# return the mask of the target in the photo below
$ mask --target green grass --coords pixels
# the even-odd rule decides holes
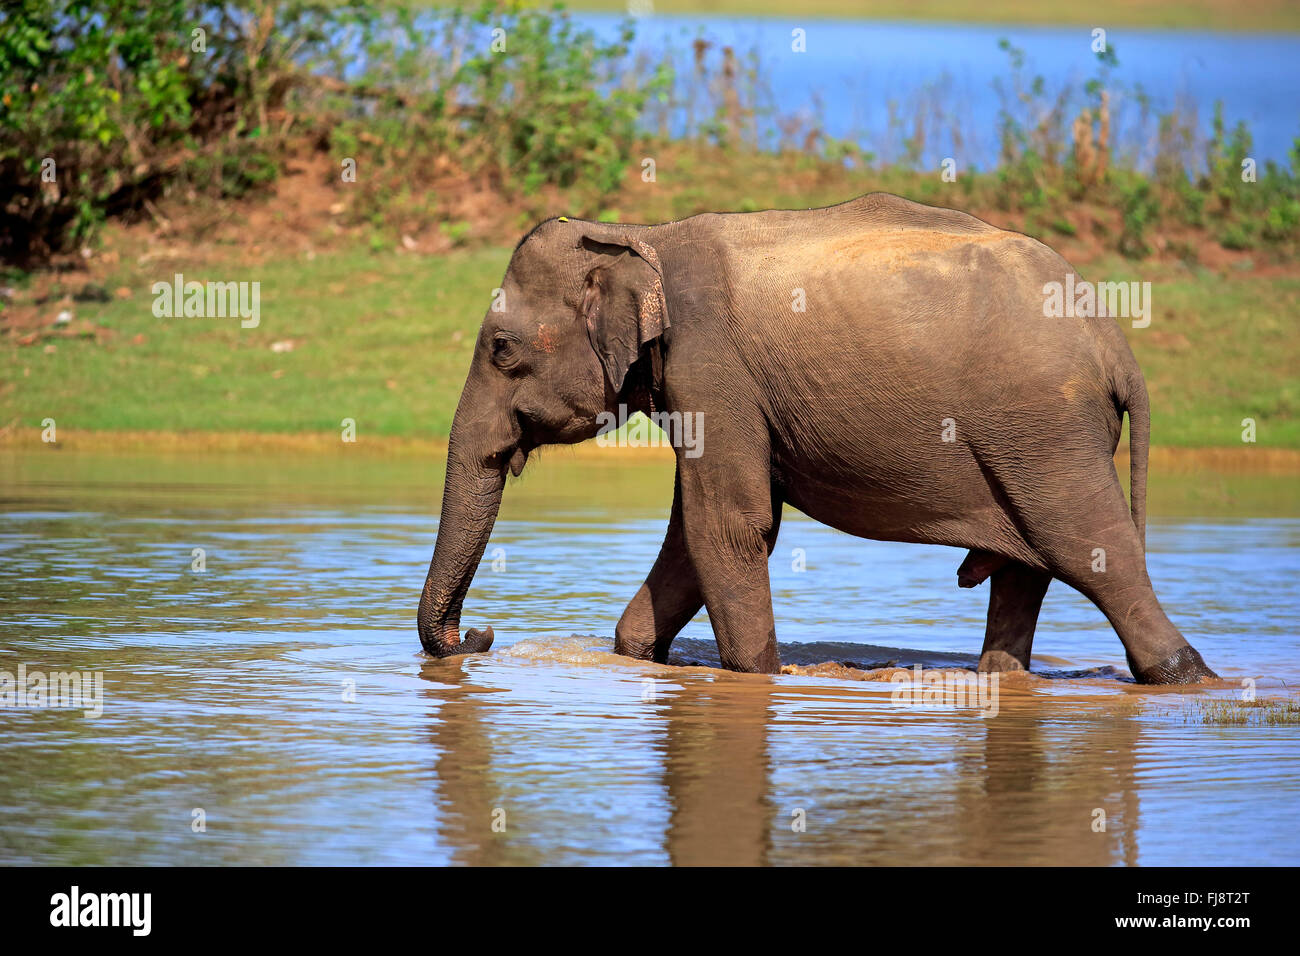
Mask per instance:
[[[359,434],[445,436],[467,371],[477,328],[508,262],[508,251],[492,249],[427,259],[394,253],[321,255],[312,260],[280,260],[259,267],[186,269],[186,279],[261,281],[261,321],[256,329],[241,329],[238,318],[154,318],[150,285],[173,274],[168,268],[133,284],[133,298],[98,306],[78,305],[77,315],[113,331],[104,345],[89,339],[48,339],[33,346],[5,349],[2,378],[13,385],[0,399],[0,417],[34,426],[51,416],[61,428],[102,430],[249,431],[271,432],[338,431],[342,418],[354,418]],[[294,350],[275,354],[272,343],[294,339]],[[57,345],[53,355],[42,351],[48,341]],[[143,344],[131,344],[136,335],[146,336]]]
[[[1294,726],[1300,723],[1300,703],[1291,700],[1259,699],[1250,701],[1213,699],[1193,702],[1184,715],[1184,723],[1202,724],[1218,726]]]
[[[3,351],[0,420],[37,428],[47,416],[68,429],[173,431],[336,432],[344,418],[354,418],[360,434],[433,438],[447,435],[482,316],[510,258],[506,249],[489,248],[429,258],[394,252],[340,252],[275,260],[260,266],[215,265],[185,269],[186,279],[261,281],[261,323],[256,329],[241,329],[238,319],[153,317],[151,284],[170,277],[174,269],[159,266],[121,282],[134,292],[129,300],[75,306],[77,319],[111,331],[111,336],[50,338],[20,347],[11,338]],[[1152,280],[1153,316],[1149,329],[1125,328],[1147,378],[1153,402],[1153,444],[1199,447],[1241,446],[1241,419],[1256,418],[1259,447],[1300,447],[1300,389],[1294,376],[1300,357],[1295,317],[1300,311],[1300,278],[1223,277],[1212,271],[1149,263],[1137,266],[1117,257],[1088,265],[1090,280]],[[273,353],[272,343],[293,340],[293,351]]]
[[[1144,263],[1138,267],[1119,258],[1091,264],[1083,271],[1093,281],[1151,281],[1153,306],[1151,326],[1134,330],[1129,322],[1124,329],[1146,378],[1151,399],[1153,444],[1198,447],[1241,446],[1243,418],[1255,418],[1259,446],[1300,448],[1300,387],[1294,373],[1300,365],[1300,337],[1296,333],[1296,316],[1300,306],[1300,279],[1250,276],[1224,278],[1215,272]]]

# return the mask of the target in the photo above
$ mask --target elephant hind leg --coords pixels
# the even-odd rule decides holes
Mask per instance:
[[[978,668],[982,672],[1029,670],[1033,639],[1042,602],[1051,580],[1049,572],[1033,569],[1019,562],[1004,559],[1004,563],[993,573],[985,637]]]
[[[1138,683],[1191,683],[1214,675],[1161,608],[1147,574],[1144,548],[1110,458],[1077,447],[1072,456],[1047,457],[1017,469],[989,467],[1002,489],[1026,540],[1050,573],[1087,597],[1103,612],[1123,643],[1130,669]],[[1059,450],[1062,443],[1050,442],[1048,446]]]

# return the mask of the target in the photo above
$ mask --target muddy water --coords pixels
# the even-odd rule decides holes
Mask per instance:
[[[1299,682],[1300,511],[1291,478],[1156,479],[1150,540],[1152,573],[1168,611],[1230,684],[1191,690],[1146,690],[1126,682],[1122,649],[1098,612],[1060,584],[1048,592],[1032,674],[999,683],[996,716],[944,700],[903,707],[892,683],[789,674],[774,678],[732,675],[703,666],[657,667],[613,657],[608,635],[659,546],[670,494],[671,464],[549,455],[513,484],[483,567],[466,602],[466,626],[495,625],[498,645],[486,656],[432,662],[419,653],[412,618],[437,523],[437,462],[170,458],[10,452],[0,455],[0,670],[101,672],[103,711],[0,707],[0,863],[888,863],[1294,864],[1300,862],[1300,741],[1296,724],[1207,722],[1207,704],[1235,698],[1241,678],[1256,678],[1258,696],[1291,699]],[[789,513],[771,567],[783,659],[791,663],[955,667],[975,662],[988,592],[956,589],[957,551],[854,540]],[[674,646],[680,661],[706,665],[715,658],[703,614]]]

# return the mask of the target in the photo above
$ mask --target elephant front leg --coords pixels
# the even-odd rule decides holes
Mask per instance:
[[[683,468],[681,481],[687,548],[708,611],[723,668],[743,672],[778,673],[780,669],[768,572],[768,558],[778,530],[781,504],[770,483],[770,466],[766,458],[760,462],[711,462],[708,467]]]
[[[674,499],[667,533],[652,570],[625,610],[616,628],[615,653],[665,664],[673,639],[703,606],[704,600],[687,552],[683,532],[680,473],[675,482]]]
[[[1029,670],[1033,639],[1041,604],[1051,580],[1049,572],[1033,569],[1019,562],[1008,561],[993,573],[985,639],[978,667],[981,672]]]

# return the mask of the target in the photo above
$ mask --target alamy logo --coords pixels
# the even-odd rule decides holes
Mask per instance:
[[[56,927],[131,927],[135,936],[149,936],[151,929],[151,893],[81,893],[78,886],[73,885],[69,893],[56,893],[51,898],[50,925]]]
[[[686,413],[676,412],[654,412],[648,417],[630,413],[626,404],[620,404],[617,412],[600,412],[596,420],[599,427],[596,440],[600,447],[659,447],[665,445],[684,448],[686,458],[699,458],[703,453],[703,412]],[[663,433],[651,431],[652,424]],[[626,425],[622,432],[615,431]]]
[[[1048,282],[1043,287],[1044,302],[1043,315],[1049,318],[1073,317],[1088,318],[1098,317],[1131,318],[1133,328],[1145,328],[1151,324],[1151,282],[1104,282],[1095,284],[1082,279],[1076,282],[1074,273],[1067,273],[1064,282]]]
[[[26,664],[20,664],[16,675],[6,670],[0,670],[0,707],[68,709],[82,709],[86,717],[95,718],[103,714],[103,672],[47,672],[27,669]]]
[[[160,281],[153,284],[151,291],[155,297],[152,309],[154,315],[159,318],[200,317],[215,318],[240,317],[242,328],[257,328],[260,322],[260,282],[212,282],[185,281],[183,274],[174,274],[172,282]]]
[[[925,669],[918,663],[909,671],[900,671],[893,674],[889,680],[895,685],[890,697],[896,705],[907,707],[918,706],[934,706],[978,710],[981,717],[996,717],[999,711],[999,673]]]

